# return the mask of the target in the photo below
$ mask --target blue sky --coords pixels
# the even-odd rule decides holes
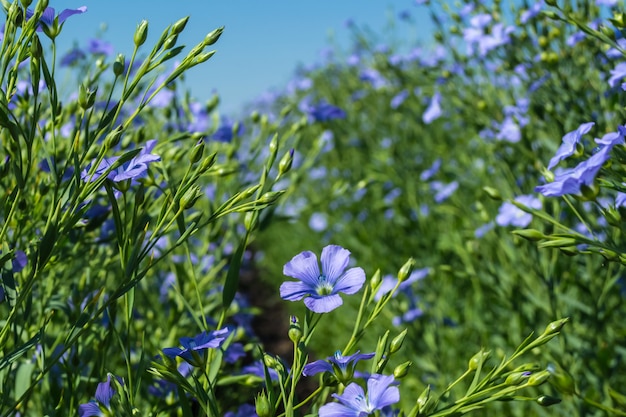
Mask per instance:
[[[253,99],[269,89],[285,86],[298,64],[310,65],[321,61],[320,52],[333,43],[345,48],[349,45],[350,33],[344,23],[350,18],[359,26],[367,26],[379,34],[387,30],[392,19],[396,21],[395,39],[406,44],[413,44],[417,38],[427,39],[432,28],[425,8],[415,6],[413,0],[325,0],[307,1],[285,0],[246,1],[184,0],[173,1],[165,0],[50,0],[50,6],[57,9],[74,8],[84,5],[88,7],[87,13],[69,18],[58,41],[61,50],[68,50],[72,45],[85,46],[89,38],[100,36],[113,44],[116,51],[130,55],[134,30],[143,18],[150,22],[147,46],[156,39],[167,25],[187,15],[191,16],[185,32],[178,42],[191,47],[203,39],[206,34],[218,26],[225,26],[225,33],[214,47],[218,51],[211,60],[191,70],[185,83],[198,99],[207,99],[216,90],[222,99],[221,110],[234,113],[244,103]],[[413,23],[400,22],[397,18],[398,13],[405,10],[411,12]]]

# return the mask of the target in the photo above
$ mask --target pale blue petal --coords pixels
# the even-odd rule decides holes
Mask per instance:
[[[333,394],[333,396],[346,406],[349,407],[357,412],[363,411],[367,411],[367,404],[365,401],[365,394],[361,386],[355,383],[350,383],[345,389],[341,395]]]
[[[359,291],[366,279],[364,270],[360,267],[356,267],[348,270],[337,282],[334,287],[334,293],[343,292],[347,294],[353,294]]]
[[[331,311],[340,306],[343,302],[340,296],[336,294],[331,294],[318,298],[311,296],[304,299],[304,302],[307,308],[314,312],[319,313],[326,313]]]
[[[331,372],[333,371],[331,364],[324,360],[318,360],[305,365],[303,372],[303,376],[312,376],[318,373],[326,371]]]
[[[394,381],[393,375],[386,376],[378,374],[374,374],[367,380],[369,402],[371,406],[375,407],[376,409],[380,409],[384,407],[395,403],[399,401],[400,397],[398,388],[394,386],[390,386]]]
[[[335,284],[339,278],[340,278],[348,264],[349,260],[350,252],[338,245],[330,245],[323,248],[321,257],[322,269],[323,273],[331,284]]]
[[[316,255],[313,252],[305,251],[293,257],[283,268],[283,274],[301,280],[311,288],[316,288],[320,274]]]
[[[329,403],[320,407],[320,408],[318,413],[319,417],[359,417],[360,412],[352,409],[341,404],[337,403]]]
[[[299,300],[308,295],[314,293],[314,289],[301,282],[296,282],[288,281],[281,284],[280,289],[280,296],[285,300],[291,301],[295,301]]]
[[[101,416],[103,415],[97,403],[93,401],[84,404],[80,404],[78,410],[79,417],[84,417]]]

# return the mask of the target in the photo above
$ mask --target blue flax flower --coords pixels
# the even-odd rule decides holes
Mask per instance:
[[[352,383],[347,386],[342,395],[332,394],[340,402],[326,404],[319,408],[319,417],[363,417],[371,415],[373,413],[399,401],[400,397],[398,388],[392,385],[394,382],[394,377],[377,374],[373,374],[367,381],[368,391],[366,395],[364,391],[357,383]]]
[[[581,124],[576,130],[569,132],[562,137],[562,142],[555,155],[550,161],[547,168],[550,170],[556,166],[559,162],[575,153],[577,145],[584,134],[588,133],[595,123],[593,122]]]
[[[193,366],[197,366],[201,363],[198,352],[206,350],[210,348],[218,348],[226,338],[229,332],[227,328],[222,329],[209,332],[203,332],[194,337],[184,337],[179,340],[183,348],[173,347],[163,349],[163,353],[170,358],[180,357]]]
[[[95,401],[91,401],[87,403],[80,404],[78,409],[79,417],[102,416],[110,414],[104,414],[104,410],[110,410],[110,401],[116,392],[113,388],[111,381],[111,373],[107,377],[107,381],[98,384],[95,395]]]
[[[440,105],[441,95],[437,91],[433,96],[428,107],[422,115],[422,119],[425,124],[429,124],[441,116],[442,112]]]
[[[528,226],[532,220],[532,215],[520,209],[512,203],[507,201],[502,204],[499,210],[499,213],[496,218],[496,223],[500,226],[509,226],[509,225],[517,227],[524,228]],[[538,210],[542,208],[541,201],[532,195],[520,195],[514,200],[530,208]]]
[[[597,174],[603,165],[610,157],[610,152],[615,145],[624,143],[624,136],[626,133],[626,127],[620,125],[617,132],[613,132],[605,135],[600,139],[596,139],[596,142],[602,146],[597,152],[588,159],[578,164],[575,168],[567,170],[556,176],[553,182],[536,187],[535,191],[549,197],[558,196],[562,196],[566,194],[581,194],[581,188],[584,186],[588,187],[592,185]]]
[[[119,182],[130,179],[133,180],[141,177],[147,172],[149,163],[161,160],[159,156],[151,153],[156,144],[157,140],[149,140],[137,155],[129,162],[110,172],[107,176],[112,182]],[[81,180],[88,182],[92,182],[96,180],[108,170],[119,157],[110,157],[101,161],[93,176],[88,176],[89,168],[83,170],[81,174]]]
[[[299,279],[298,282],[288,281],[283,283],[280,288],[280,294],[283,299],[291,301],[296,301],[306,297],[304,301],[305,305],[314,312],[319,313],[329,312],[342,305],[343,301],[338,293],[354,294],[360,289],[365,281],[365,274],[362,268],[358,267],[351,268],[345,271],[349,261],[350,251],[336,245],[330,245],[323,248],[321,258],[322,272],[320,272],[316,255],[310,251],[305,251],[295,256],[284,266],[283,273],[287,276]]]
[[[36,30],[39,31],[43,31],[49,36],[53,38],[57,36],[64,22],[72,15],[85,13],[87,10],[87,6],[82,6],[76,9],[65,9],[56,16],[55,9],[51,7],[47,7],[42,14]],[[27,8],[26,15],[27,20],[34,16],[34,12]]]
[[[341,383],[348,383],[353,377],[356,364],[361,360],[365,359],[369,359],[375,356],[375,353],[360,354],[358,350],[354,355],[343,356],[339,350],[325,360],[318,360],[305,365],[303,372],[303,376],[312,376],[321,372],[328,372],[333,373]]]

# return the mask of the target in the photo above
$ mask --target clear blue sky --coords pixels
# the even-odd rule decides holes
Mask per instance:
[[[150,22],[148,47],[167,25],[186,15],[191,16],[185,32],[178,42],[190,47],[204,38],[205,34],[222,24],[226,27],[223,36],[214,47],[218,51],[211,60],[191,70],[186,83],[196,97],[203,99],[210,97],[213,91],[217,91],[222,99],[222,111],[234,112],[243,104],[271,88],[278,88],[286,84],[298,64],[310,65],[320,61],[320,51],[330,45],[329,39],[345,48],[349,45],[350,32],[343,23],[350,18],[359,26],[366,26],[379,33],[383,32],[393,17],[397,25],[396,37],[405,43],[414,43],[417,37],[428,39],[432,26],[429,21],[427,8],[414,6],[414,0],[318,0],[314,1],[280,0],[228,1],[202,0],[50,0],[50,6],[58,9],[88,6],[86,14],[71,17],[66,23],[58,43],[61,48],[68,49],[75,43],[84,47],[89,39],[102,32],[102,38],[112,43],[116,51],[130,55],[134,30],[142,18]],[[412,14],[413,24],[398,21],[397,14],[405,10]],[[107,31],[100,31],[104,23]]]

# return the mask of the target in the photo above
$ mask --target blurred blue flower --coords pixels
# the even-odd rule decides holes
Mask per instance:
[[[95,395],[95,401],[91,401],[87,403],[80,404],[78,408],[79,417],[101,416],[105,415],[103,408],[106,410],[110,411],[110,401],[116,392],[113,388],[111,381],[111,374],[107,374],[107,381],[98,384]]]
[[[500,206],[499,213],[496,217],[496,223],[500,226],[513,226],[523,228],[528,226],[532,220],[532,215],[522,210],[510,202],[506,201]],[[515,198],[515,201],[530,208],[538,210],[542,208],[542,204],[539,199],[532,195],[521,195]]]
[[[611,88],[616,87],[621,84],[622,80],[626,75],[626,62],[621,62],[616,65],[614,69],[610,71],[611,77],[607,80]]]
[[[101,39],[90,39],[89,44],[87,49],[91,54],[98,55],[102,55],[109,56],[113,54],[114,50],[113,45],[109,42],[105,41]]]
[[[180,342],[183,348],[174,347],[168,348],[164,348],[163,352],[166,356],[171,358],[180,357],[193,366],[198,366],[201,362],[198,357],[193,356],[198,356],[198,352],[206,350],[210,348],[219,348],[228,335],[229,331],[226,327],[222,329],[209,332],[205,331],[194,337],[181,337]]]
[[[422,119],[424,123],[429,124],[441,116],[442,112],[440,105],[441,96],[439,92],[436,92],[433,96],[428,107],[423,114]]]
[[[562,142],[555,155],[550,161],[547,168],[551,171],[559,162],[575,153],[577,145],[584,134],[588,133],[595,124],[594,122],[582,123],[576,130],[567,133],[562,137]]]
[[[618,192],[615,201],[615,206],[616,208],[621,207],[626,207],[626,193],[620,192]]]
[[[233,122],[233,121],[227,118],[224,118],[221,123],[220,127],[215,131],[211,137],[215,140],[221,142],[231,142],[235,135],[239,136],[244,132],[244,128],[243,124]]]
[[[362,387],[355,383],[350,383],[341,395],[335,394],[331,395],[340,402],[324,404],[319,410],[319,417],[364,417],[369,415],[399,401],[400,397],[399,391],[397,387],[392,385],[395,381],[393,376],[388,376],[377,374],[372,374],[367,381],[367,393],[366,395]]]
[[[363,81],[370,83],[373,88],[377,90],[386,87],[388,83],[387,79],[382,76],[379,71],[371,68],[366,68],[361,71],[359,78],[362,82]]]
[[[236,412],[230,411],[225,413],[223,417],[258,417],[255,406],[251,404],[243,404],[238,408]]]
[[[433,181],[431,184],[431,189],[436,192],[434,199],[437,204],[441,203],[447,199],[455,192],[459,185],[456,180],[446,184],[439,181]]]
[[[409,94],[408,89],[404,89],[401,91],[393,97],[390,103],[390,105],[392,109],[396,109],[408,98]]]
[[[409,290],[414,283],[423,279],[432,271],[429,267],[418,269],[413,271],[406,280],[399,284],[396,295],[401,292],[404,292],[407,296],[412,297],[412,294]],[[384,276],[380,285],[374,298],[377,301],[381,299],[383,295],[389,293],[396,286],[398,279],[391,275]]]
[[[335,375],[339,381],[345,384],[352,379],[356,365],[359,361],[369,359],[375,356],[375,353],[360,354],[358,351],[352,355],[347,356],[343,356],[339,350],[325,360],[318,360],[305,365],[303,372],[303,376],[312,376],[322,372],[329,372]]]
[[[305,251],[295,256],[284,266],[283,273],[287,276],[299,279],[298,282],[288,281],[283,283],[280,288],[280,294],[283,299],[291,301],[297,301],[305,297],[304,302],[307,308],[317,313],[327,313],[342,305],[343,301],[338,293],[354,294],[360,289],[365,281],[365,274],[362,268],[356,267],[345,270],[349,261],[350,252],[337,245],[330,245],[323,248],[321,258],[322,272],[320,273],[317,257],[313,252]]]
[[[62,57],[60,61],[60,66],[63,67],[70,66],[83,59],[87,56],[81,49],[77,48],[73,48]]]
[[[520,17],[520,21],[522,24],[526,24],[529,20],[537,16],[541,10],[544,4],[543,0],[535,2],[529,9],[528,9],[523,12],[522,13]]]
[[[441,158],[437,158],[428,169],[427,169],[420,174],[420,180],[422,181],[426,181],[433,177],[439,170],[441,166],[442,161]]]

